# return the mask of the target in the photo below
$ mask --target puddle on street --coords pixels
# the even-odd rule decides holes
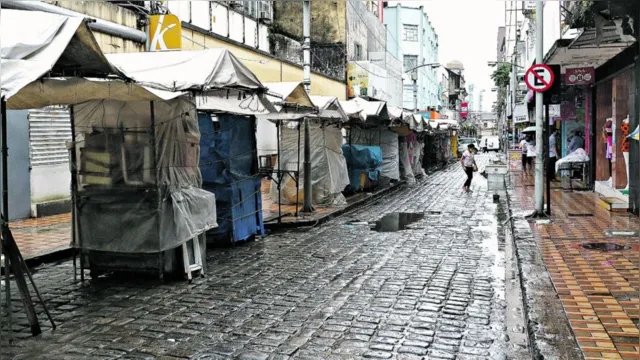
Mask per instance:
[[[409,225],[423,219],[425,215],[421,213],[391,213],[382,217],[380,220],[376,221],[375,226],[371,229],[378,232],[394,232],[403,230],[407,229]]]
[[[632,247],[626,245],[622,245],[611,243],[587,243],[585,244],[581,244],[582,248],[589,250],[612,251],[617,251],[628,250]]]

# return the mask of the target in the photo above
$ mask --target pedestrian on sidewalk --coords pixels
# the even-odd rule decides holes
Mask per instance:
[[[551,182],[557,182],[555,165],[556,165],[558,153],[556,138],[557,130],[555,126],[551,129],[551,133],[549,137],[549,161],[547,165],[547,175]]]
[[[521,141],[519,145],[521,150],[522,164],[522,168],[525,175],[529,175],[531,171],[532,158],[527,155],[529,147],[531,143],[531,139],[529,135],[526,135]]]
[[[473,172],[478,170],[477,165],[475,161],[474,154],[478,153],[474,144],[469,144],[466,151],[465,150],[460,160],[463,168],[467,176],[467,180],[465,182],[463,186],[463,190],[468,193],[470,190],[470,186],[472,182]]]

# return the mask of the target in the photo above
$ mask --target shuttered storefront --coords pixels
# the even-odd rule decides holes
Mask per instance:
[[[68,107],[58,106],[53,106],[35,110],[30,110],[28,115],[29,121],[30,151],[30,158],[31,166],[34,167],[68,163],[69,159],[66,142],[71,140],[70,116],[69,115]]]

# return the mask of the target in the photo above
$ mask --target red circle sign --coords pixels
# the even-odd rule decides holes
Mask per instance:
[[[530,67],[526,72],[524,78],[525,83],[529,89],[535,92],[544,92],[550,89],[554,83],[555,77],[553,71],[550,67],[545,64],[537,64]]]

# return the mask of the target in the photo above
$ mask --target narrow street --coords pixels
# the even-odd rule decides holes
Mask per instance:
[[[402,359],[507,359],[516,359],[519,351],[508,344],[505,291],[504,242],[498,238],[498,206],[493,203],[484,178],[477,174],[470,195],[461,192],[464,175],[458,164],[454,164],[413,187],[405,187],[362,208],[315,228],[271,235],[262,240],[231,248],[209,250],[208,276],[193,283],[177,282],[161,284],[149,279],[102,278],[81,283],[73,281],[71,261],[35,269],[35,278],[59,327],[32,340],[16,293],[14,300],[14,328],[21,328],[13,347],[2,346],[2,359],[88,359],[144,359],[148,358],[243,359],[397,358]],[[413,213],[418,215],[398,218],[417,220],[402,231],[382,231],[397,229],[397,220],[381,223],[374,229],[367,224],[391,213]],[[479,156],[480,169],[489,156]]]

